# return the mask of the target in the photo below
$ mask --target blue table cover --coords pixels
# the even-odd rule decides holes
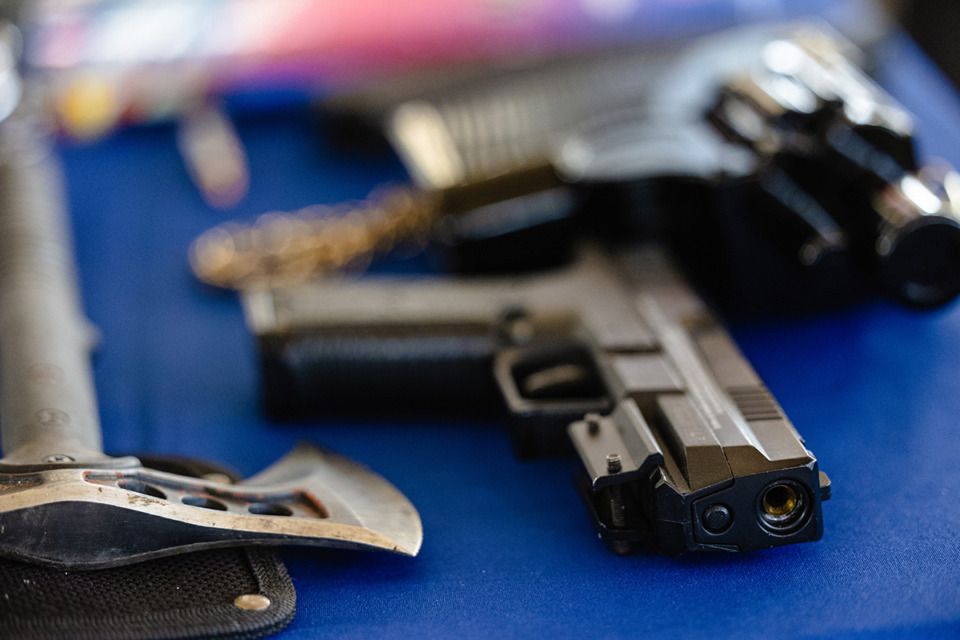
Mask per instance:
[[[94,146],[63,146],[86,310],[104,336],[94,369],[107,449],[205,456],[233,466],[247,476],[268,465],[300,440],[313,440],[365,463],[395,483],[418,506],[426,534],[421,554],[414,559],[375,553],[300,549],[283,552],[298,593],[298,615],[278,638],[543,637],[579,638],[786,637],[959,637],[960,626],[960,307],[920,313],[880,300],[808,317],[739,323],[731,328],[739,344],[781,403],[833,481],[833,498],[824,505],[825,534],[822,541],[741,555],[695,555],[674,559],[647,554],[615,557],[600,543],[570,480],[577,464],[571,459],[520,461],[513,456],[503,423],[470,417],[389,422],[340,419],[277,425],[260,415],[256,355],[235,297],[199,286],[188,270],[185,253],[193,237],[222,220],[364,197],[376,184],[405,177],[396,159],[345,157],[315,135],[305,109],[239,119],[239,132],[249,154],[253,188],[244,203],[225,213],[205,207],[179,159],[171,127],[128,130]],[[884,49],[880,81],[915,114],[923,153],[945,157],[960,167],[960,99],[912,44],[900,38]]]

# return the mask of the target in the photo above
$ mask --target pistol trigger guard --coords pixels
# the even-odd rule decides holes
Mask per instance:
[[[574,342],[552,342],[505,349],[496,356],[494,366],[496,380],[504,396],[530,405],[592,401],[607,395],[592,355],[586,347]]]
[[[588,413],[604,413],[610,410],[610,402],[589,352],[577,343],[563,342],[528,345],[501,350],[494,358],[494,379],[511,418],[511,437],[517,454],[523,457],[546,456],[569,454],[572,448],[564,432],[568,425]],[[529,394],[531,388],[537,388],[541,393]]]

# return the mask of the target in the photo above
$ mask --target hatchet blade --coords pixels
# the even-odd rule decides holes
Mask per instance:
[[[57,467],[0,474],[0,555],[70,569],[89,569],[119,566],[172,554],[217,547],[248,545],[301,545],[382,550],[410,556],[418,554],[422,539],[422,527],[416,509],[397,488],[365,467],[333,453],[302,444],[261,474],[234,485],[155,471],[142,466]]]

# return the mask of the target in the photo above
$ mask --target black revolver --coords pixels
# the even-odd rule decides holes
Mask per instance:
[[[476,279],[382,277],[310,284],[296,288],[245,292],[243,299],[248,322],[260,341],[266,396],[275,410],[302,414],[370,401],[408,405],[442,401],[478,405],[500,396],[513,419],[511,435],[520,455],[554,454],[573,444],[586,470],[578,483],[601,536],[619,554],[643,547],[674,555],[693,550],[744,551],[819,539],[822,535],[821,501],[829,497],[829,482],[788,419],[722,327],[654,245],[611,256],[588,246],[572,265],[555,272],[515,277]]]

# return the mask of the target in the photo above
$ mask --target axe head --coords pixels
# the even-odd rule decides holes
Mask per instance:
[[[302,444],[260,474],[234,485],[149,470],[132,457],[94,465],[52,465],[48,468],[21,469],[0,466],[0,555],[67,569],[90,569],[112,567],[174,554],[215,547],[251,545],[305,545],[382,550],[410,556],[416,555],[422,543],[422,526],[416,509],[393,485],[361,465],[326,451]]]

